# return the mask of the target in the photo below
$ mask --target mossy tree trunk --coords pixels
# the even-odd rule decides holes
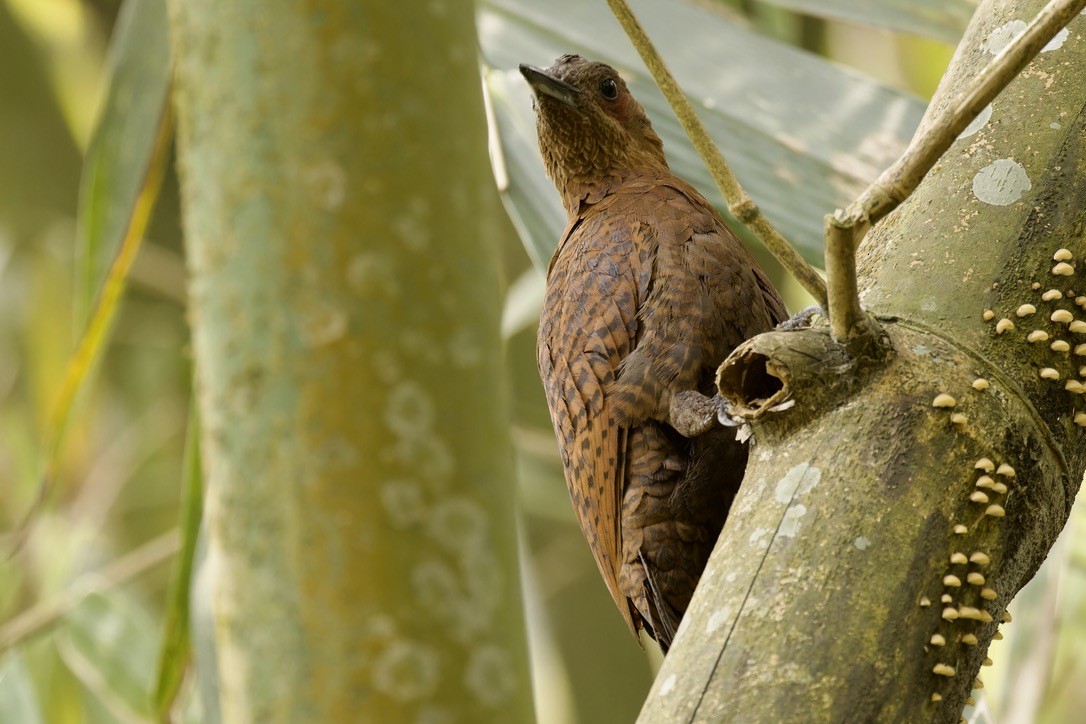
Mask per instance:
[[[175,0],[171,3],[185,225],[191,274],[192,319],[208,491],[207,507],[222,712],[224,721],[525,721],[531,713],[512,515],[512,458],[503,396],[495,219],[500,212],[489,167],[471,1],[421,3]]]
[[[1077,17],[962,136],[912,197],[869,236],[860,252],[861,298],[885,327],[883,360],[849,359],[823,328],[765,335],[747,343],[722,367],[721,389],[753,416],[754,445],[746,478],[700,587],[641,715],[645,722],[736,721],[957,721],[1010,599],[1034,574],[1067,518],[1086,465],[1086,280],[1086,111],[1086,18]],[[955,55],[927,118],[949,101],[1042,6],[1042,1],[983,2]]]

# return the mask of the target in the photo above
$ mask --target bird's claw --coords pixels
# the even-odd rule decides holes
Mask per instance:
[[[776,330],[791,331],[811,327],[818,319],[818,317],[825,317],[825,312],[822,307],[815,305],[806,308],[802,310],[789,319],[780,323],[776,326]]]
[[[696,391],[685,391],[672,396],[670,404],[670,424],[681,434],[686,437],[696,437],[709,431],[718,423],[727,427],[735,427],[741,423],[733,419],[730,413],[730,408],[726,401],[717,394],[710,398]]]
[[[731,407],[726,400],[718,396],[716,398],[719,402],[717,413],[717,420],[722,426],[729,427],[737,427],[745,423],[745,420],[733,416],[731,412]]]

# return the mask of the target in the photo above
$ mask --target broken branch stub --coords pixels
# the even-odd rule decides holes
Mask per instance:
[[[845,374],[858,364],[826,332],[825,328],[809,329],[792,331],[773,331],[747,340],[733,351],[717,371],[717,384],[720,394],[729,403],[732,416],[750,421],[759,420],[763,415],[789,410],[783,406],[791,403],[812,411],[830,403],[829,397],[840,398],[838,382],[846,380]]]

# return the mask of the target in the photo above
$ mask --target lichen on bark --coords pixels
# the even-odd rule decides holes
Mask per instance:
[[[228,721],[521,721],[531,716],[512,511],[512,461],[502,389],[496,225],[499,208],[489,166],[471,2],[413,4],[179,0],[171,4],[186,241],[191,276],[192,321],[208,486],[208,524],[223,718]]]
[[[892,352],[885,360],[844,358],[824,328],[774,333],[747,342],[721,370],[722,391],[751,422],[754,441],[747,476],[697,593],[642,714],[642,721],[957,721],[1008,602],[1037,569],[1065,522],[1086,466],[1086,400],[1072,382],[1082,380],[1086,353],[1070,324],[1086,318],[1086,250],[1080,237],[1086,218],[1083,131],[1086,90],[1086,18],[1077,17],[1063,42],[1047,49],[994,101],[989,119],[956,142],[911,198],[869,234],[860,251],[859,282],[865,309],[877,316]],[[1010,21],[1033,18],[1043,2],[982,3],[928,112],[929,121],[993,56],[993,40]]]

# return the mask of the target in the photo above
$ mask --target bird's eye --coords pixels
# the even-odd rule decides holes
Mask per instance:
[[[618,88],[614,79],[610,78],[605,78],[600,84],[599,88],[600,92],[605,99],[612,100],[616,99],[618,95]]]

